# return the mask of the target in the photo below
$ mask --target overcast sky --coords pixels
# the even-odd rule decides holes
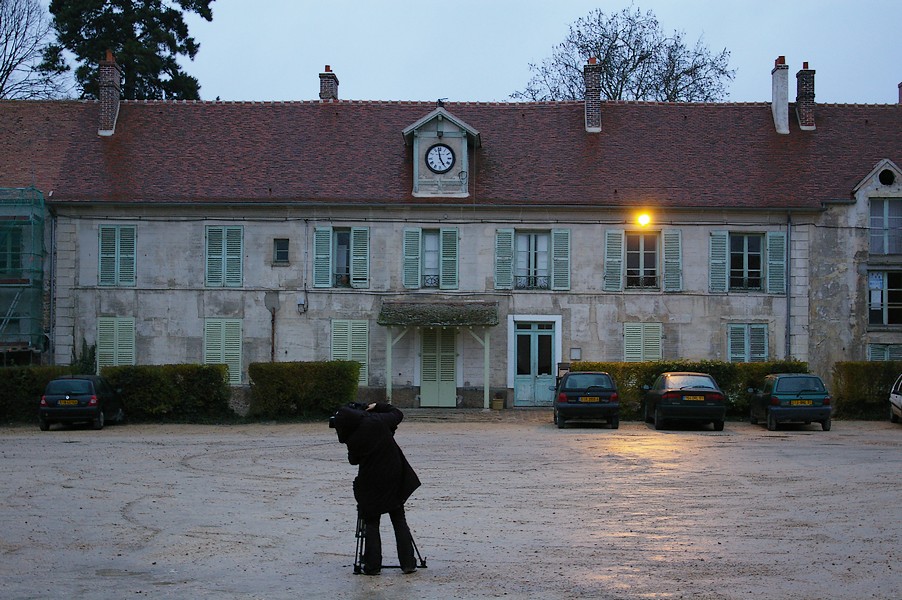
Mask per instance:
[[[183,61],[185,71],[199,79],[203,100],[318,100],[319,74],[328,63],[339,79],[339,98],[352,100],[481,101],[509,101],[511,92],[523,89],[530,77],[529,63],[541,63],[566,36],[571,23],[598,7],[609,14],[629,5],[626,0],[214,0],[212,23],[189,14],[189,30],[202,47],[194,61]],[[902,72],[902,0],[636,0],[634,7],[654,11],[664,32],[683,31],[688,46],[700,38],[713,53],[727,48],[736,77],[728,87],[730,102],[770,101],[771,73],[776,56],[785,55],[790,69],[790,99],[795,95],[794,75],[806,60],[816,72],[816,101],[823,103],[898,103]]]

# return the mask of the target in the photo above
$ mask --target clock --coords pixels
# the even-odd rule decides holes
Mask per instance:
[[[425,158],[427,167],[435,173],[440,174],[448,172],[452,168],[455,163],[455,156],[453,151],[447,144],[434,144],[427,150]]]

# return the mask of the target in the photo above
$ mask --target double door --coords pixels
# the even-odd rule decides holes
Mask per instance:
[[[514,406],[520,407],[539,406],[550,406],[553,401],[553,392],[550,388],[555,384],[554,369],[554,324],[549,322],[515,322],[515,355],[516,369],[514,379]]]

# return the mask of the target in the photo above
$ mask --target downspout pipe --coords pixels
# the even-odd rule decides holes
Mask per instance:
[[[791,359],[792,315],[792,283],[791,279],[792,247],[792,221],[791,212],[787,212],[786,231],[786,242],[787,246],[786,251],[785,272],[786,290],[786,312],[785,359]]]

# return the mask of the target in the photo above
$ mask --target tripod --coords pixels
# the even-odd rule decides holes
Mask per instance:
[[[366,525],[364,519],[358,515],[356,530],[355,534],[356,542],[355,560],[353,565],[354,569],[354,574],[359,574],[363,573],[363,559],[366,531]],[[415,552],[419,561],[418,568],[427,568],[426,560],[422,557],[411,533],[411,541]],[[382,565],[382,568],[401,568],[401,565]]]

